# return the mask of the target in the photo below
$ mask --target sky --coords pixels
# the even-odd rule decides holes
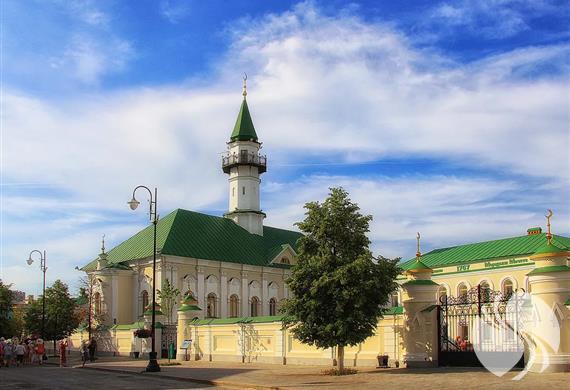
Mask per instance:
[[[423,253],[436,248],[526,234],[527,227],[544,226],[546,209],[553,209],[552,227],[555,234],[570,235],[570,182],[569,1],[540,0],[374,1],[159,0],[123,1],[115,0],[5,0],[0,3],[1,24],[0,77],[0,218],[0,279],[32,295],[42,291],[38,257],[31,267],[25,262],[31,249],[47,250],[47,284],[59,278],[76,290],[80,272],[73,270],[97,257],[103,233],[109,250],[148,224],[144,210],[130,211],[126,204],[137,184],[158,188],[158,212],[164,216],[178,207],[221,216],[228,208],[228,182],[221,169],[221,158],[239,110],[243,73],[248,75],[248,105],[269,166],[262,178],[261,198],[267,225],[290,229],[303,218],[305,202],[326,199],[329,187],[343,186],[365,214],[372,214],[370,237],[374,254],[409,259],[415,254],[415,232],[421,232]]]

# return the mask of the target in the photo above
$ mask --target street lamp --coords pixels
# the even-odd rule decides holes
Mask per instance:
[[[146,368],[146,372],[157,372],[161,371],[160,367],[157,360],[157,353],[155,350],[155,308],[156,304],[155,300],[156,288],[156,264],[157,242],[157,225],[158,221],[157,206],[157,188],[154,189],[154,198],[151,190],[147,186],[138,185],[133,191],[132,199],[128,202],[127,202],[131,210],[135,210],[141,203],[135,199],[135,193],[139,188],[143,188],[148,191],[150,198],[150,210],[149,212],[150,220],[154,227],[153,250],[152,297],[152,310],[151,333],[151,352],[149,356],[149,362]]]
[[[46,273],[47,269],[46,262],[46,252],[44,249],[43,253],[38,250],[32,250],[29,255],[29,257],[26,261],[28,265],[32,265],[34,261],[32,258],[32,254],[37,253],[40,255],[40,268],[43,273],[43,277],[42,308],[42,312],[41,339],[45,339],[45,293]]]

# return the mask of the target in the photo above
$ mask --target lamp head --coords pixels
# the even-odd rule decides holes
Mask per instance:
[[[32,265],[33,261],[33,258],[32,260],[31,255],[26,261],[28,265]]]
[[[140,202],[138,201],[133,197],[128,203],[131,210],[137,210],[135,209],[139,206]]]

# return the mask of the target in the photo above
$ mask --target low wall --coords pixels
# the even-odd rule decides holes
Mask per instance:
[[[189,358],[195,360],[251,362],[260,362],[278,364],[294,364],[331,365],[335,363],[336,353],[335,348],[321,349],[302,343],[293,337],[292,333],[286,329],[282,329],[281,321],[268,319],[262,322],[257,322],[254,317],[250,322],[223,323],[228,320],[200,320],[188,326],[187,333],[192,340],[192,346],[188,353]],[[389,355],[390,366],[396,366],[402,360],[402,348],[401,329],[403,322],[403,315],[389,315],[379,321],[375,334],[357,346],[345,348],[345,365],[359,367],[370,366],[374,367],[378,365],[377,355]],[[178,359],[184,359],[184,350],[179,350]]]
[[[335,348],[321,349],[302,343],[294,337],[290,331],[282,328],[280,317],[255,317],[249,318],[196,320],[186,327],[185,336],[193,341],[188,352],[180,348],[183,340],[178,340],[177,358],[195,360],[248,362],[260,362],[276,364],[294,364],[331,365],[335,363],[336,353]],[[374,367],[378,364],[377,355],[389,355],[389,365],[394,366],[402,362],[402,329],[404,318],[401,313],[387,315],[379,321],[375,334],[357,346],[345,348],[345,366]],[[141,339],[134,337],[133,332],[140,325],[136,323],[128,325],[118,325],[109,330],[93,332],[98,344],[98,354],[103,355],[132,356],[134,352],[139,352],[141,357],[150,351],[150,339]],[[88,341],[88,332],[79,330],[69,338],[70,350],[78,351],[83,340]],[[156,328],[156,347],[160,349],[161,329]]]

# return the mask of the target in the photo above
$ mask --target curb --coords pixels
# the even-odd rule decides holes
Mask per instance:
[[[152,376],[158,378],[163,378],[186,382],[191,382],[216,386],[222,386],[227,388],[242,389],[269,390],[283,390],[283,388],[276,386],[270,386],[242,383],[213,380],[174,376],[162,374],[147,373],[143,371],[140,372],[136,371],[117,369],[113,369],[102,367],[86,366],[82,368],[88,369],[125,374],[147,376]],[[74,366],[71,368],[81,368],[81,366]]]

